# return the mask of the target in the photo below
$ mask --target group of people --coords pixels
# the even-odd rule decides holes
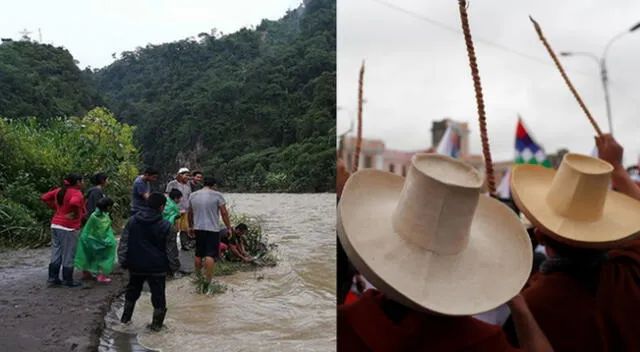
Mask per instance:
[[[74,280],[74,268],[82,269],[82,279],[96,278],[98,282],[108,283],[112,281],[108,276],[112,271],[114,266],[116,242],[112,227],[110,213],[115,202],[104,194],[104,190],[109,183],[107,174],[99,173],[92,177],[93,188],[88,189],[86,203],[82,190],[84,186],[84,179],[82,175],[76,174],[70,174],[66,176],[61,187],[55,189],[41,196],[41,200],[50,208],[55,211],[51,221],[52,237],[52,257],[49,265],[48,282],[49,286],[63,285],[69,287],[81,286],[80,282]],[[62,281],[59,277],[62,270]]]
[[[535,165],[513,166],[511,178],[512,205],[480,193],[484,179],[473,167],[459,160],[436,154],[415,154],[407,178],[376,170],[364,170],[350,174],[338,160],[338,337],[338,351],[640,351],[640,227],[640,189],[622,165],[623,148],[609,134],[596,138],[599,158],[568,153],[557,170]]]
[[[129,280],[125,295],[125,304],[121,319],[121,323],[129,323],[145,282],[149,285],[154,312],[150,328],[155,331],[161,330],[167,310],[165,291],[167,275],[174,275],[180,268],[178,238],[179,232],[182,250],[190,250],[190,243],[195,241],[195,270],[197,275],[202,275],[203,268],[207,284],[212,281],[215,260],[227,249],[240,260],[249,262],[253,260],[246,251],[243,238],[248,232],[248,225],[241,223],[232,228],[224,196],[217,189],[217,181],[212,177],[204,177],[201,172],[190,173],[186,168],[180,169],[175,179],[167,184],[166,193],[152,191],[152,183],[158,181],[160,173],[152,168],[148,168],[133,181],[130,217],[121,234],[119,242],[115,238],[110,215],[114,202],[104,192],[108,184],[108,176],[102,172],[92,177],[93,186],[83,195],[84,181],[82,175],[70,174],[64,179],[63,185],[41,196],[41,200],[55,211],[51,221],[52,237],[52,257],[49,266],[48,285],[53,286],[79,287],[83,283],[74,279],[74,269],[82,270],[82,280],[95,279],[102,284],[112,282],[108,275],[112,272],[116,256],[120,266],[129,271]],[[220,225],[220,216],[225,226]]]

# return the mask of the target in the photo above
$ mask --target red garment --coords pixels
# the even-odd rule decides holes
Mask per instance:
[[[609,251],[609,260],[601,269],[599,282],[596,296],[591,295],[573,279],[562,273],[540,274],[536,276],[530,287],[522,293],[532,313],[556,352],[571,351],[592,352],[611,352],[640,351],[640,241],[636,240],[622,248]]]
[[[56,197],[61,188],[57,188],[41,196],[41,200],[51,208],[56,211],[52,218],[51,222],[52,224],[76,230],[81,228],[82,218],[84,217],[85,209],[82,192],[78,188],[68,187],[63,198],[63,203],[60,207],[57,202]],[[66,215],[75,211],[78,215],[73,219],[66,218]]]
[[[468,316],[461,317],[433,316],[411,310],[400,325],[392,321],[386,315],[381,307],[384,298],[383,294],[375,290],[367,290],[359,300],[338,307],[338,326],[337,341],[338,351],[355,352],[452,351],[485,352],[518,351],[508,343],[506,337],[499,326],[492,326]]]
[[[359,299],[360,297],[354,293],[354,292],[350,290],[347,295],[345,300],[345,304],[346,304],[350,303]]]

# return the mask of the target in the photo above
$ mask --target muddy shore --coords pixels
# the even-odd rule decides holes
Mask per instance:
[[[122,293],[127,279],[127,274],[117,267],[112,275],[113,283],[103,284],[92,281],[85,281],[82,288],[66,288],[62,287],[48,288],[46,284],[48,262],[50,253],[48,249],[0,252],[0,351],[25,351],[60,352],[67,351],[90,352],[97,351],[104,326],[104,318],[114,298]]]

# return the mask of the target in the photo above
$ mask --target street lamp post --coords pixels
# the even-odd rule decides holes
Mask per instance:
[[[612,44],[618,39],[625,35],[640,29],[640,22],[639,22],[628,30],[617,35],[610,39],[605,48],[601,57],[599,58],[594,54],[586,52],[561,52],[560,56],[584,56],[593,59],[598,65],[600,69],[600,74],[605,98],[606,110],[609,128],[609,132],[613,135],[613,125],[612,120],[610,99],[609,90],[609,84],[608,73],[606,63],[607,54]]]

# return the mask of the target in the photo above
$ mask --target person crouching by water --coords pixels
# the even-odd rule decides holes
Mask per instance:
[[[498,200],[479,194],[484,179],[473,166],[447,156],[420,153],[414,155],[406,178],[383,171],[367,169],[355,173],[347,180],[338,207],[338,235],[348,257],[355,266],[376,288],[367,290],[359,300],[338,307],[337,322],[337,350],[354,352],[375,351],[485,351],[489,352],[516,351],[509,343],[500,326],[493,326],[473,318],[475,314],[491,310],[507,302],[518,322],[518,333],[526,342],[525,351],[552,351],[550,344],[537,325],[519,292],[529,278],[533,253],[528,234],[516,214]]]
[[[222,194],[217,191],[217,183],[214,177],[205,177],[203,184],[204,188],[191,194],[189,201],[189,209],[188,216],[190,236],[195,236],[196,245],[194,263],[196,275],[201,275],[201,270],[203,266],[205,270],[206,283],[203,287],[203,291],[206,292],[213,277],[214,260],[219,258],[220,230],[219,220],[221,216],[228,233],[232,235],[232,228],[230,224],[229,216],[226,206],[226,202]]]
[[[74,259],[78,237],[78,233],[81,226],[84,215],[84,206],[83,195],[81,190],[84,184],[83,177],[78,174],[70,174],[65,177],[62,186],[51,191],[41,196],[41,200],[49,207],[56,211],[51,220],[52,238],[52,254],[51,261],[49,265],[48,284],[52,286],[61,284],[68,287],[76,287],[81,285],[81,283],[73,280],[74,265]],[[59,280],[59,273],[61,266],[63,279]]]
[[[166,197],[161,193],[151,193],[147,199],[147,206],[139,210],[128,222],[123,230],[118,248],[118,261],[121,267],[129,271],[129,282],[126,289],[124,310],[121,317],[121,322],[126,324],[131,321],[136,302],[139,298],[145,281],[149,284],[151,294],[151,302],[154,309],[152,322],[149,328],[154,331],[159,331],[162,327],[167,310],[165,293],[166,275],[175,273],[180,267],[175,229],[169,221],[163,219],[162,214],[166,204]]]
[[[249,255],[245,248],[244,241],[244,237],[248,232],[248,226],[243,223],[239,223],[233,230],[232,234],[228,233],[226,229],[221,229],[219,255],[220,257],[224,251],[228,249],[233,253],[234,257],[248,263],[255,261]]]
[[[116,252],[116,242],[113,230],[110,213],[115,201],[107,197],[97,200],[96,209],[90,216],[83,228],[80,238],[75,257],[75,267],[84,272],[83,279],[92,279],[93,275],[97,275],[96,280],[102,283],[108,283],[112,281],[107,275],[112,273]]]

